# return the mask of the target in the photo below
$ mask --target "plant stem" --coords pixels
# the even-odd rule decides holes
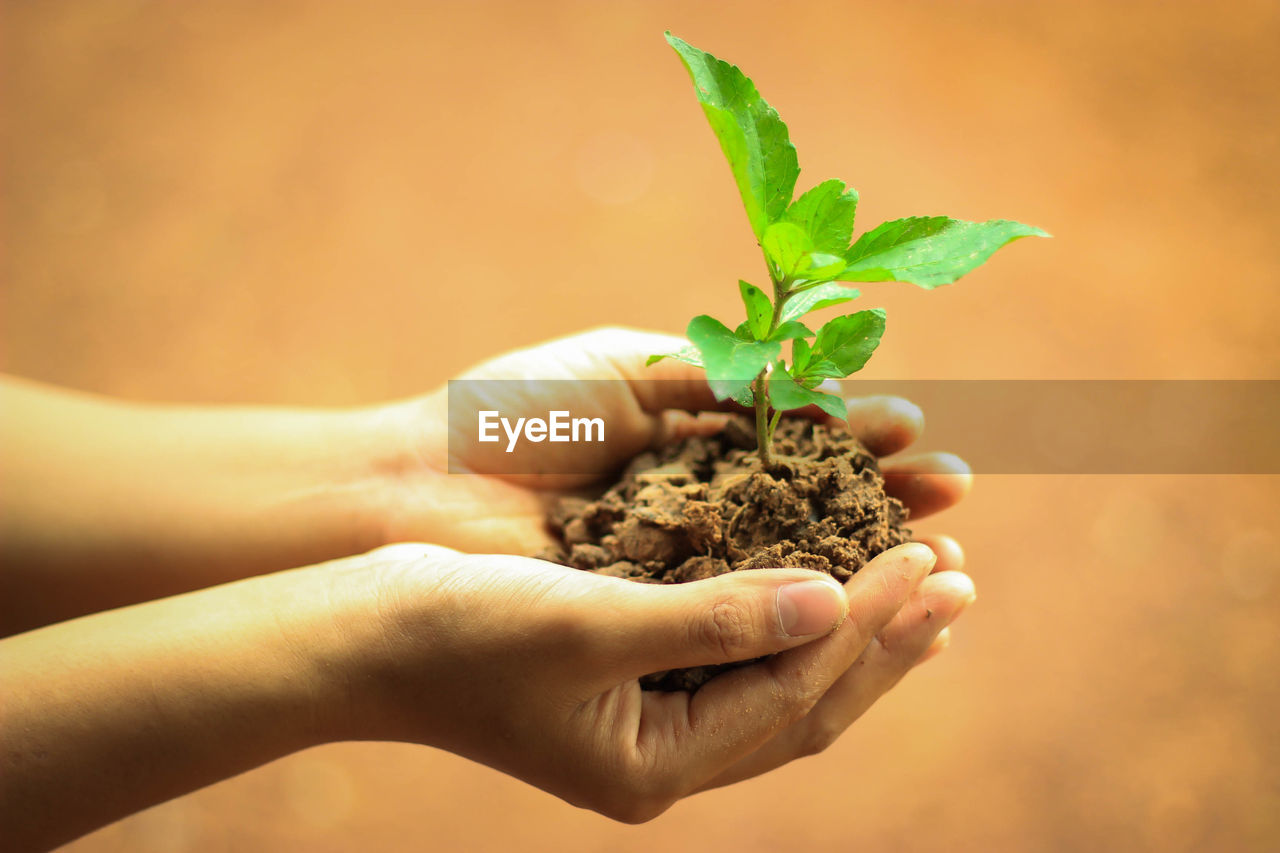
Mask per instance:
[[[767,380],[768,366],[756,376],[753,392],[758,450],[763,467],[767,469],[773,465],[772,440],[781,413],[776,410],[770,418]],[[773,284],[774,294],[774,308],[769,329],[770,336],[777,329],[784,305],[791,294],[787,290],[789,282],[785,280],[781,282],[774,280]]]
[[[762,370],[755,380],[754,401],[756,428],[758,449],[762,465],[766,470],[773,465],[772,448],[772,430],[768,425],[768,415],[767,384],[766,380],[767,370]]]

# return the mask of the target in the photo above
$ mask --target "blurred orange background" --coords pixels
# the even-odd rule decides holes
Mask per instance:
[[[889,309],[889,334],[866,375],[876,378],[1278,378],[1280,362],[1280,7],[1271,2],[704,2],[168,3],[102,2],[2,3],[3,370],[75,387],[142,399],[350,405],[421,393],[495,352],[603,323],[680,330],[692,314],[740,312],[734,280],[763,272],[729,175],[663,29],[743,66],[788,122],[804,168],[800,186],[839,176],[859,189],[861,227],[910,214],[1019,219],[1051,230],[1053,241],[1021,241],[960,285],[928,294],[906,285],[867,285],[864,299]],[[963,506],[922,526],[961,537],[980,593],[947,654],[910,676],[827,752],[748,783],[695,797],[644,827],[618,826],[499,774],[438,751],[395,744],[339,744],[305,752],[122,821],[70,846],[71,850],[783,850],[1263,850],[1280,846],[1280,477],[984,476]]]

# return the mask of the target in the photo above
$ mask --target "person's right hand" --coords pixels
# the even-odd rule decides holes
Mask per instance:
[[[518,557],[468,555],[431,545],[395,545],[333,564],[376,600],[382,640],[354,656],[350,676],[351,703],[345,722],[350,737],[412,741],[439,747],[502,770],[582,807],[628,823],[651,819],[690,793],[753,776],[824,748],[914,665],[945,642],[944,628],[973,599],[973,583],[957,570],[929,574],[937,559],[927,546],[912,542],[879,555],[841,587],[826,575],[799,569],[751,570],[680,585],[645,585]],[[637,678],[664,669],[751,659],[775,653],[770,659],[721,674],[692,694],[641,691]]]
[[[678,351],[689,343],[683,338],[626,328],[602,328],[500,355],[464,373],[454,385],[455,400],[445,388],[412,400],[359,411],[365,437],[358,445],[381,448],[373,455],[385,460],[373,482],[382,483],[383,497],[371,515],[379,520],[380,544],[422,540],[474,553],[534,554],[555,543],[546,526],[548,502],[587,483],[608,484],[634,454],[696,429],[689,421],[671,423],[665,418],[679,411],[711,412],[731,406],[715,400],[702,369],[670,359],[646,368],[649,354]],[[881,461],[886,493],[904,502],[913,523],[955,505],[968,491],[972,480],[967,463],[950,453],[901,453],[920,437],[925,418],[918,406],[898,397],[848,398],[846,428],[878,457],[895,456]],[[469,413],[485,407],[518,414],[564,409],[577,416],[600,417],[608,424],[608,440],[599,444],[545,443],[527,445],[509,456],[501,446],[458,440],[456,464],[467,474],[450,473],[449,433],[463,425],[463,418],[449,410]],[[944,561],[960,547],[946,536],[922,537]]]

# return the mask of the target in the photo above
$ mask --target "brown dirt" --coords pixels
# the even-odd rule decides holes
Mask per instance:
[[[549,521],[562,546],[541,556],[577,568],[648,583],[682,583],[749,568],[796,567],[823,571],[843,582],[874,556],[909,539],[910,531],[902,527],[908,512],[898,500],[886,496],[875,457],[852,436],[803,419],[783,420],[775,436],[775,464],[765,472],[756,454],[754,428],[748,419],[740,416],[715,436],[690,438],[634,458],[617,483],[597,499],[565,498],[551,511]],[[640,680],[646,689],[693,690],[733,664],[658,672]]]

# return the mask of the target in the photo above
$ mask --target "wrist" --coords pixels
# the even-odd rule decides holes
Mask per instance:
[[[360,465],[362,472],[360,486],[354,494],[359,507],[365,550],[406,541],[443,541],[451,531],[438,529],[438,519],[447,516],[456,482],[448,473],[447,397],[443,390],[419,398],[357,410],[349,413],[349,429],[358,436],[353,443],[365,448]]]
[[[317,686],[312,699],[316,732],[324,741],[367,740],[411,740],[404,724],[404,704],[401,700],[406,669],[413,669],[416,678],[429,679],[423,653],[430,645],[417,643],[403,616],[404,601],[414,599],[420,606],[431,599],[421,588],[411,590],[399,559],[389,555],[398,549],[394,546],[307,569],[320,586],[319,596],[325,603],[321,620],[304,619],[297,629],[300,634],[308,631],[313,640],[307,644],[303,669],[312,676]]]
[[[400,595],[380,566],[385,561],[378,551],[241,582],[255,586],[258,605],[246,601],[246,608],[257,609],[256,621],[274,626],[273,636],[262,638],[264,655],[275,661],[273,675],[260,680],[264,698],[287,724],[297,749],[338,741],[382,739],[382,722],[390,711],[386,674],[402,666],[403,651],[396,644],[397,626],[389,603]]]
[[[293,720],[292,728],[303,747],[338,741],[368,739],[363,727],[362,696],[369,666],[384,643],[378,612],[376,586],[369,581],[363,557],[354,557],[272,575],[253,582],[281,581],[277,588],[266,592],[286,661],[282,671],[281,713]]]
[[[414,431],[420,430],[422,401],[414,401],[307,415],[281,428],[276,495],[270,501],[277,524],[276,538],[295,530],[313,547],[293,557],[287,565],[304,565],[367,552],[377,547],[417,536],[404,536],[406,525],[399,522],[405,511],[404,507],[435,484],[421,482],[435,473],[421,450],[423,443]]]

